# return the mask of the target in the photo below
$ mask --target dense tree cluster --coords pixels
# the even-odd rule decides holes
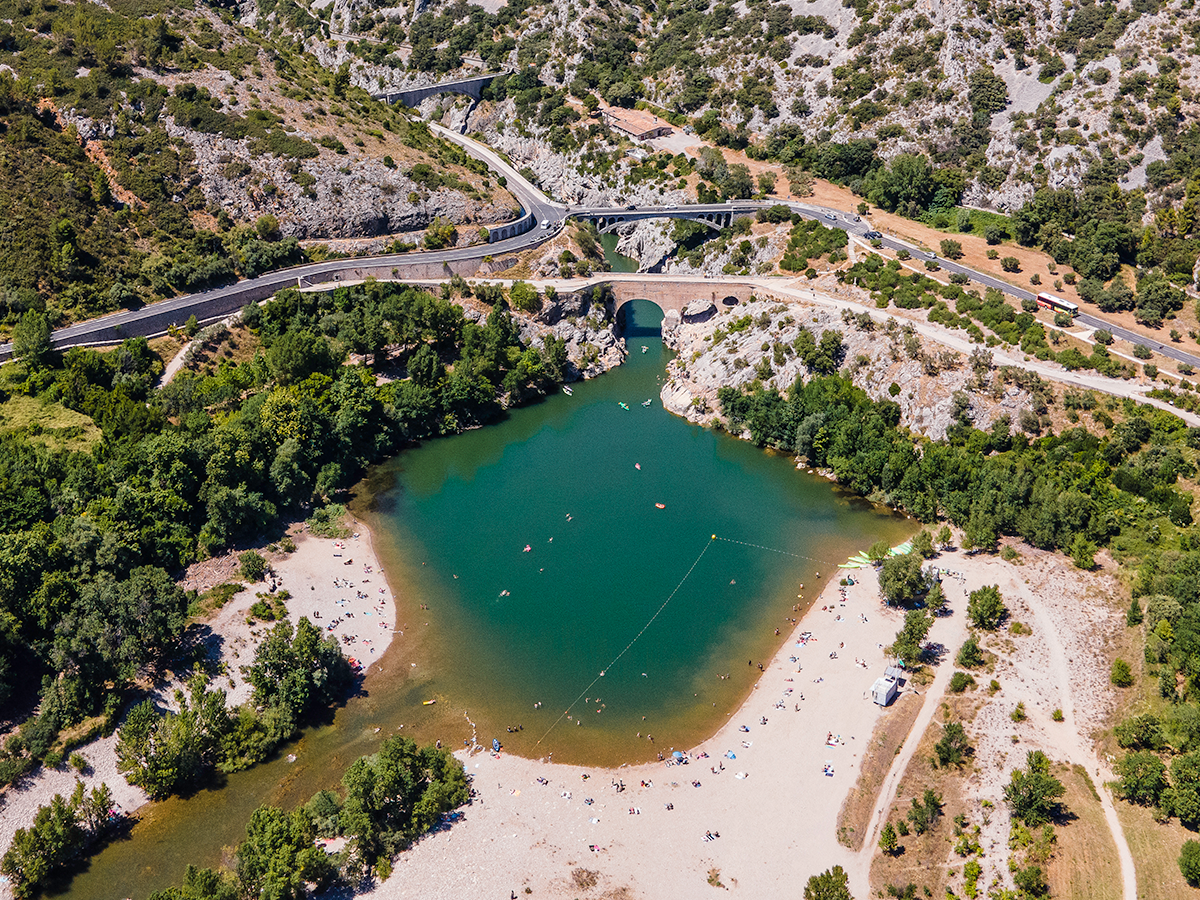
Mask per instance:
[[[1102,546],[1124,530],[1148,527],[1160,519],[1182,525],[1191,524],[1190,497],[1177,487],[1180,469],[1155,462],[1200,441],[1200,435],[1169,415],[1130,404],[1128,421],[1115,425],[1103,439],[1079,427],[1031,441],[1023,435],[1000,435],[966,426],[953,431],[948,442],[917,442],[899,428],[899,407],[890,400],[873,401],[841,375],[799,380],[785,395],[757,384],[745,391],[723,387],[717,397],[734,430],[746,428],[756,443],[797,453],[815,466],[831,469],[841,483],[864,495],[875,496],[907,510],[926,522],[943,516],[963,529],[972,547],[994,547],[999,534],[1017,535],[1039,548],[1069,548],[1079,533]]]
[[[49,805],[39,806],[30,828],[17,828],[10,845],[0,862],[0,870],[7,878],[15,896],[22,899],[34,896],[52,879],[81,857],[89,846],[103,837],[113,821],[112,793],[105,783],[86,792],[82,781],[76,781],[76,788],[68,800],[56,794]]]
[[[352,678],[349,666],[332,636],[322,637],[320,630],[302,616],[294,633],[289,621],[279,622],[257,649],[255,660],[245,675],[254,688],[253,700],[236,710],[227,709],[225,691],[209,688],[206,676],[194,675],[189,685],[189,696],[177,690],[175,698],[176,711],[160,712],[149,699],[133,707],[120,730],[117,747],[118,767],[130,782],[144,788],[153,798],[161,798],[198,784],[216,769],[224,773],[239,771],[265,759],[278,746],[295,735],[299,727],[311,722],[344,697]]]
[[[438,823],[443,815],[469,801],[470,791],[462,764],[446,751],[430,747],[418,748],[412,740],[393,737],[384,742],[377,753],[358,759],[343,776],[341,792],[321,791],[302,807],[288,813],[272,807],[260,807],[251,817],[243,842],[236,848],[234,872],[188,867],[181,886],[154,893],[150,900],[231,900],[268,897],[280,900],[300,900],[307,895],[306,885],[326,886],[339,877],[351,884],[367,872],[387,877],[393,856]],[[334,856],[313,843],[315,838],[346,837],[346,849]]]
[[[129,340],[112,352],[79,349],[22,363],[26,379],[15,388],[92,417],[103,436],[91,453],[52,449],[29,434],[0,435],[0,701],[12,715],[29,715],[40,684],[40,706],[0,756],[0,779],[10,781],[51,752],[59,730],[95,715],[115,716],[125,687],[142,669],[176,652],[190,601],[169,574],[198,557],[268,528],[279,513],[324,498],[352,482],[369,465],[415,440],[456,432],[492,418],[506,406],[543,392],[563,376],[567,358],[560,340],[524,347],[501,295],[484,321],[469,322],[458,305],[409,288],[370,284],[321,295],[284,291],[274,302],[246,309],[245,319],[261,349],[240,365],[228,359],[201,372],[184,371],[163,389],[152,388],[162,366],[142,339]],[[271,746],[311,710],[301,685],[281,684],[273,695],[264,684],[261,704],[290,713],[261,723]],[[381,363],[385,346],[397,376],[383,384],[367,366],[342,364],[351,352]],[[185,743],[210,760],[220,752],[204,743],[203,726]],[[178,718],[162,729],[184,731],[190,720]],[[177,779],[169,773],[148,779],[170,785]],[[291,646],[313,644],[303,630]],[[204,718],[193,703],[187,715]]]

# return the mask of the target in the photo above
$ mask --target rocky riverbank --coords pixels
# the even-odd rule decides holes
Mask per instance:
[[[716,394],[722,386],[746,388],[757,382],[765,388],[786,391],[800,375],[806,378],[832,364],[875,400],[891,400],[899,405],[902,424],[931,439],[941,439],[956,421],[970,421],[976,428],[989,429],[1004,416],[1014,429],[1023,411],[1037,412],[1039,402],[1036,390],[1009,383],[984,349],[966,357],[919,335],[912,326],[888,317],[881,325],[865,314],[855,315],[831,305],[795,301],[758,300],[727,309],[708,301],[696,301],[680,315],[667,314],[662,338],[679,355],[670,363],[661,395],[665,408],[699,425],[723,422]],[[833,360],[814,359],[807,365],[800,330],[807,329],[818,346],[826,332],[839,334],[839,349]]]

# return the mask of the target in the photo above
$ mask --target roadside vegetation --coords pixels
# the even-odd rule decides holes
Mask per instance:
[[[162,389],[153,386],[163,364],[136,338],[109,352],[75,349],[59,355],[40,345],[4,369],[6,391],[89,418],[100,434],[90,451],[45,445],[36,434],[0,432],[0,704],[8,717],[22,723],[0,753],[0,783],[9,784],[41,763],[56,767],[70,748],[59,739],[60,731],[81,742],[115,727],[135,679],[165,663],[188,666],[182,639],[190,608],[203,604],[177,586],[172,575],[191,562],[277,528],[280,522],[338,495],[370,465],[413,441],[460,431],[496,417],[506,407],[541,395],[564,377],[565,353],[560,341],[534,347],[522,345],[502,291],[486,293],[492,310],[479,325],[464,318],[462,307],[408,287],[369,284],[320,295],[285,291],[264,307],[250,306],[242,320],[262,346],[250,360],[225,359],[199,373],[187,369]],[[242,736],[223,748],[224,724],[212,727],[204,766],[239,767],[263,756],[312,711],[262,698],[263,716],[237,719]],[[165,793],[192,777],[189,769],[160,778],[140,751],[131,751],[130,771]],[[388,370],[393,379],[380,381],[369,365],[343,365],[351,351]],[[190,716],[213,702],[209,691],[189,699]],[[146,735],[178,726],[177,718],[145,723]]]

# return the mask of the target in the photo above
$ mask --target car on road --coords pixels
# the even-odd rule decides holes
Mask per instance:
[[[864,233],[864,237],[868,239],[878,239],[882,238],[881,232],[870,230]]]
[[[543,220],[540,224],[541,229],[548,229],[551,223],[547,220]]]
[[[831,221],[836,221],[836,215],[832,213],[825,213],[824,218]]]
[[[858,215],[854,215],[852,220],[855,222],[860,222],[862,218]]]
[[[930,251],[926,251],[924,255],[929,259],[936,259],[938,255],[934,252]]]
[[[627,210],[636,210],[637,208],[636,204],[629,204],[624,208]]]

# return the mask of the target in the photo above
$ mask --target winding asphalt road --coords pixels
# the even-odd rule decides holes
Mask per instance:
[[[626,207],[571,207],[548,198],[501,155],[485,145],[431,122],[429,128],[505,177],[508,190],[521,202],[524,212],[518,221],[527,231],[501,241],[461,248],[326,261],[280,270],[201,293],[189,294],[67,326],[52,333],[52,345],[59,349],[81,345],[109,343],[127,336],[163,334],[169,324],[180,325],[194,315],[202,324],[228,316],[248,303],[264,299],[286,286],[338,281],[346,274],[366,268],[398,270],[472,260],[530,249],[556,236],[568,216],[634,220],[664,216],[744,215],[778,204],[770,201],[734,201],[729,203]],[[971,281],[1020,299],[1035,299],[1035,293],[934,254],[894,237],[881,233],[876,240],[891,250],[907,250],[916,259],[936,259],[942,270],[966,275]],[[1200,357],[1121,327],[1089,313],[1079,313],[1074,321],[1092,328],[1109,330],[1114,336],[1144,346],[1167,357],[1200,368]],[[795,202],[786,204],[795,213],[866,240],[871,227],[858,216],[841,210]],[[12,344],[0,344],[0,361],[11,358]]]

